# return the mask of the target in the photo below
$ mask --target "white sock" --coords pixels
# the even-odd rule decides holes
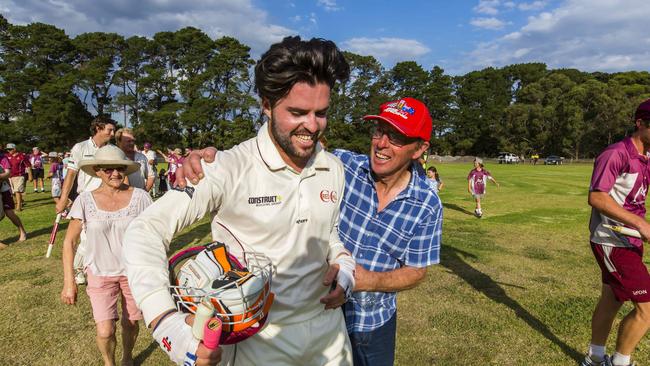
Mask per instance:
[[[630,364],[631,359],[631,355],[623,355],[617,352],[615,352],[612,358],[612,364],[616,366],[626,366]]]
[[[591,359],[596,362],[601,362],[604,358],[606,350],[606,347],[601,345],[589,344],[588,354]]]

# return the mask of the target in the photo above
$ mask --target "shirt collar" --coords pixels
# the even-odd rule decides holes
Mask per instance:
[[[271,138],[269,131],[270,127],[268,121],[259,129],[257,136],[257,145],[260,156],[270,170],[277,170],[288,169],[293,170],[282,158],[276,146]],[[314,153],[301,173],[303,175],[315,173],[315,170],[325,169],[329,168],[326,157],[326,153],[322,148],[320,144],[317,144]]]
[[[92,137],[92,135],[89,139],[90,143],[94,148],[98,148],[98,147]]]
[[[396,197],[395,200],[409,198],[407,197],[412,197],[423,202],[426,198],[425,189],[429,189],[425,182],[422,179],[425,175],[423,170],[417,161],[413,161],[409,169],[411,173],[410,179],[405,189],[400,192]],[[369,157],[368,157],[360,164],[359,168],[363,170],[367,176],[368,181],[370,181],[374,190],[375,184],[369,164]]]
[[[640,155],[634,144],[632,141],[632,138],[628,136],[623,139],[623,143],[630,157],[641,160],[646,161],[648,160],[648,156],[646,154],[645,158],[641,153]]]

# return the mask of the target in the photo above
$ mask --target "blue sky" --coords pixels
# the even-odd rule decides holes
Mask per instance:
[[[189,25],[199,28],[214,38],[225,35],[232,36],[252,47],[252,56],[256,57],[273,43],[288,35],[298,34],[304,37],[320,37],[334,40],[340,48],[364,55],[373,55],[388,69],[398,61],[413,60],[429,70],[436,64],[455,76],[490,66],[500,66],[524,62],[545,62],[552,68],[569,67],[589,71],[650,71],[650,10],[647,0],[460,0],[374,1],[352,0],[108,0],[0,0],[0,11],[13,25],[38,21],[56,25],[72,36],[85,32],[97,31],[116,32],[126,36],[139,35],[150,36],[159,31],[175,30]]]

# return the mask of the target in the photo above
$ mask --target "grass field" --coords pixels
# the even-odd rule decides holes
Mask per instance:
[[[417,288],[399,295],[398,316],[397,365],[573,365],[582,356],[589,340],[591,314],[600,289],[599,271],[589,249],[587,225],[590,211],[586,201],[591,165],[541,166],[502,166],[489,163],[487,167],[501,185],[500,190],[490,183],[483,205],[484,217],[479,220],[472,215],[473,202],[467,192],[466,176],[472,164],[439,164],[438,169],[446,186],[440,194],[445,207],[445,215],[441,264],[430,268],[426,281]],[[65,306],[58,301],[62,285],[61,244],[66,225],[62,225],[52,259],[43,258],[55,213],[49,193],[28,193],[26,210],[19,213],[30,235],[25,243],[16,243],[17,231],[6,218],[0,224],[0,239],[11,246],[0,252],[0,285],[5,295],[0,305],[0,365],[100,365],[100,357],[94,342],[94,327],[89,302],[82,288],[77,306]],[[141,328],[134,354],[141,365],[170,365],[145,328]],[[204,220],[175,239],[174,247],[208,240],[209,224]],[[645,336],[635,353],[635,359],[641,365],[650,365],[650,336]],[[608,352],[612,351],[614,338],[610,337]]]

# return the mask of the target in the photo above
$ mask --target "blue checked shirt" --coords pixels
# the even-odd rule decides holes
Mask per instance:
[[[371,271],[381,272],[392,271],[403,266],[424,267],[439,262],[442,227],[442,205],[421,169],[411,169],[411,179],[406,189],[402,192],[380,212],[378,212],[378,201],[374,182],[371,175],[369,157],[343,150],[337,150],[333,153],[342,160],[345,168],[346,186],[341,208],[339,231],[340,238],[351,253],[358,264]],[[367,332],[378,328],[392,318],[396,311],[396,292],[355,292],[352,297],[345,305],[345,313],[348,332]]]

